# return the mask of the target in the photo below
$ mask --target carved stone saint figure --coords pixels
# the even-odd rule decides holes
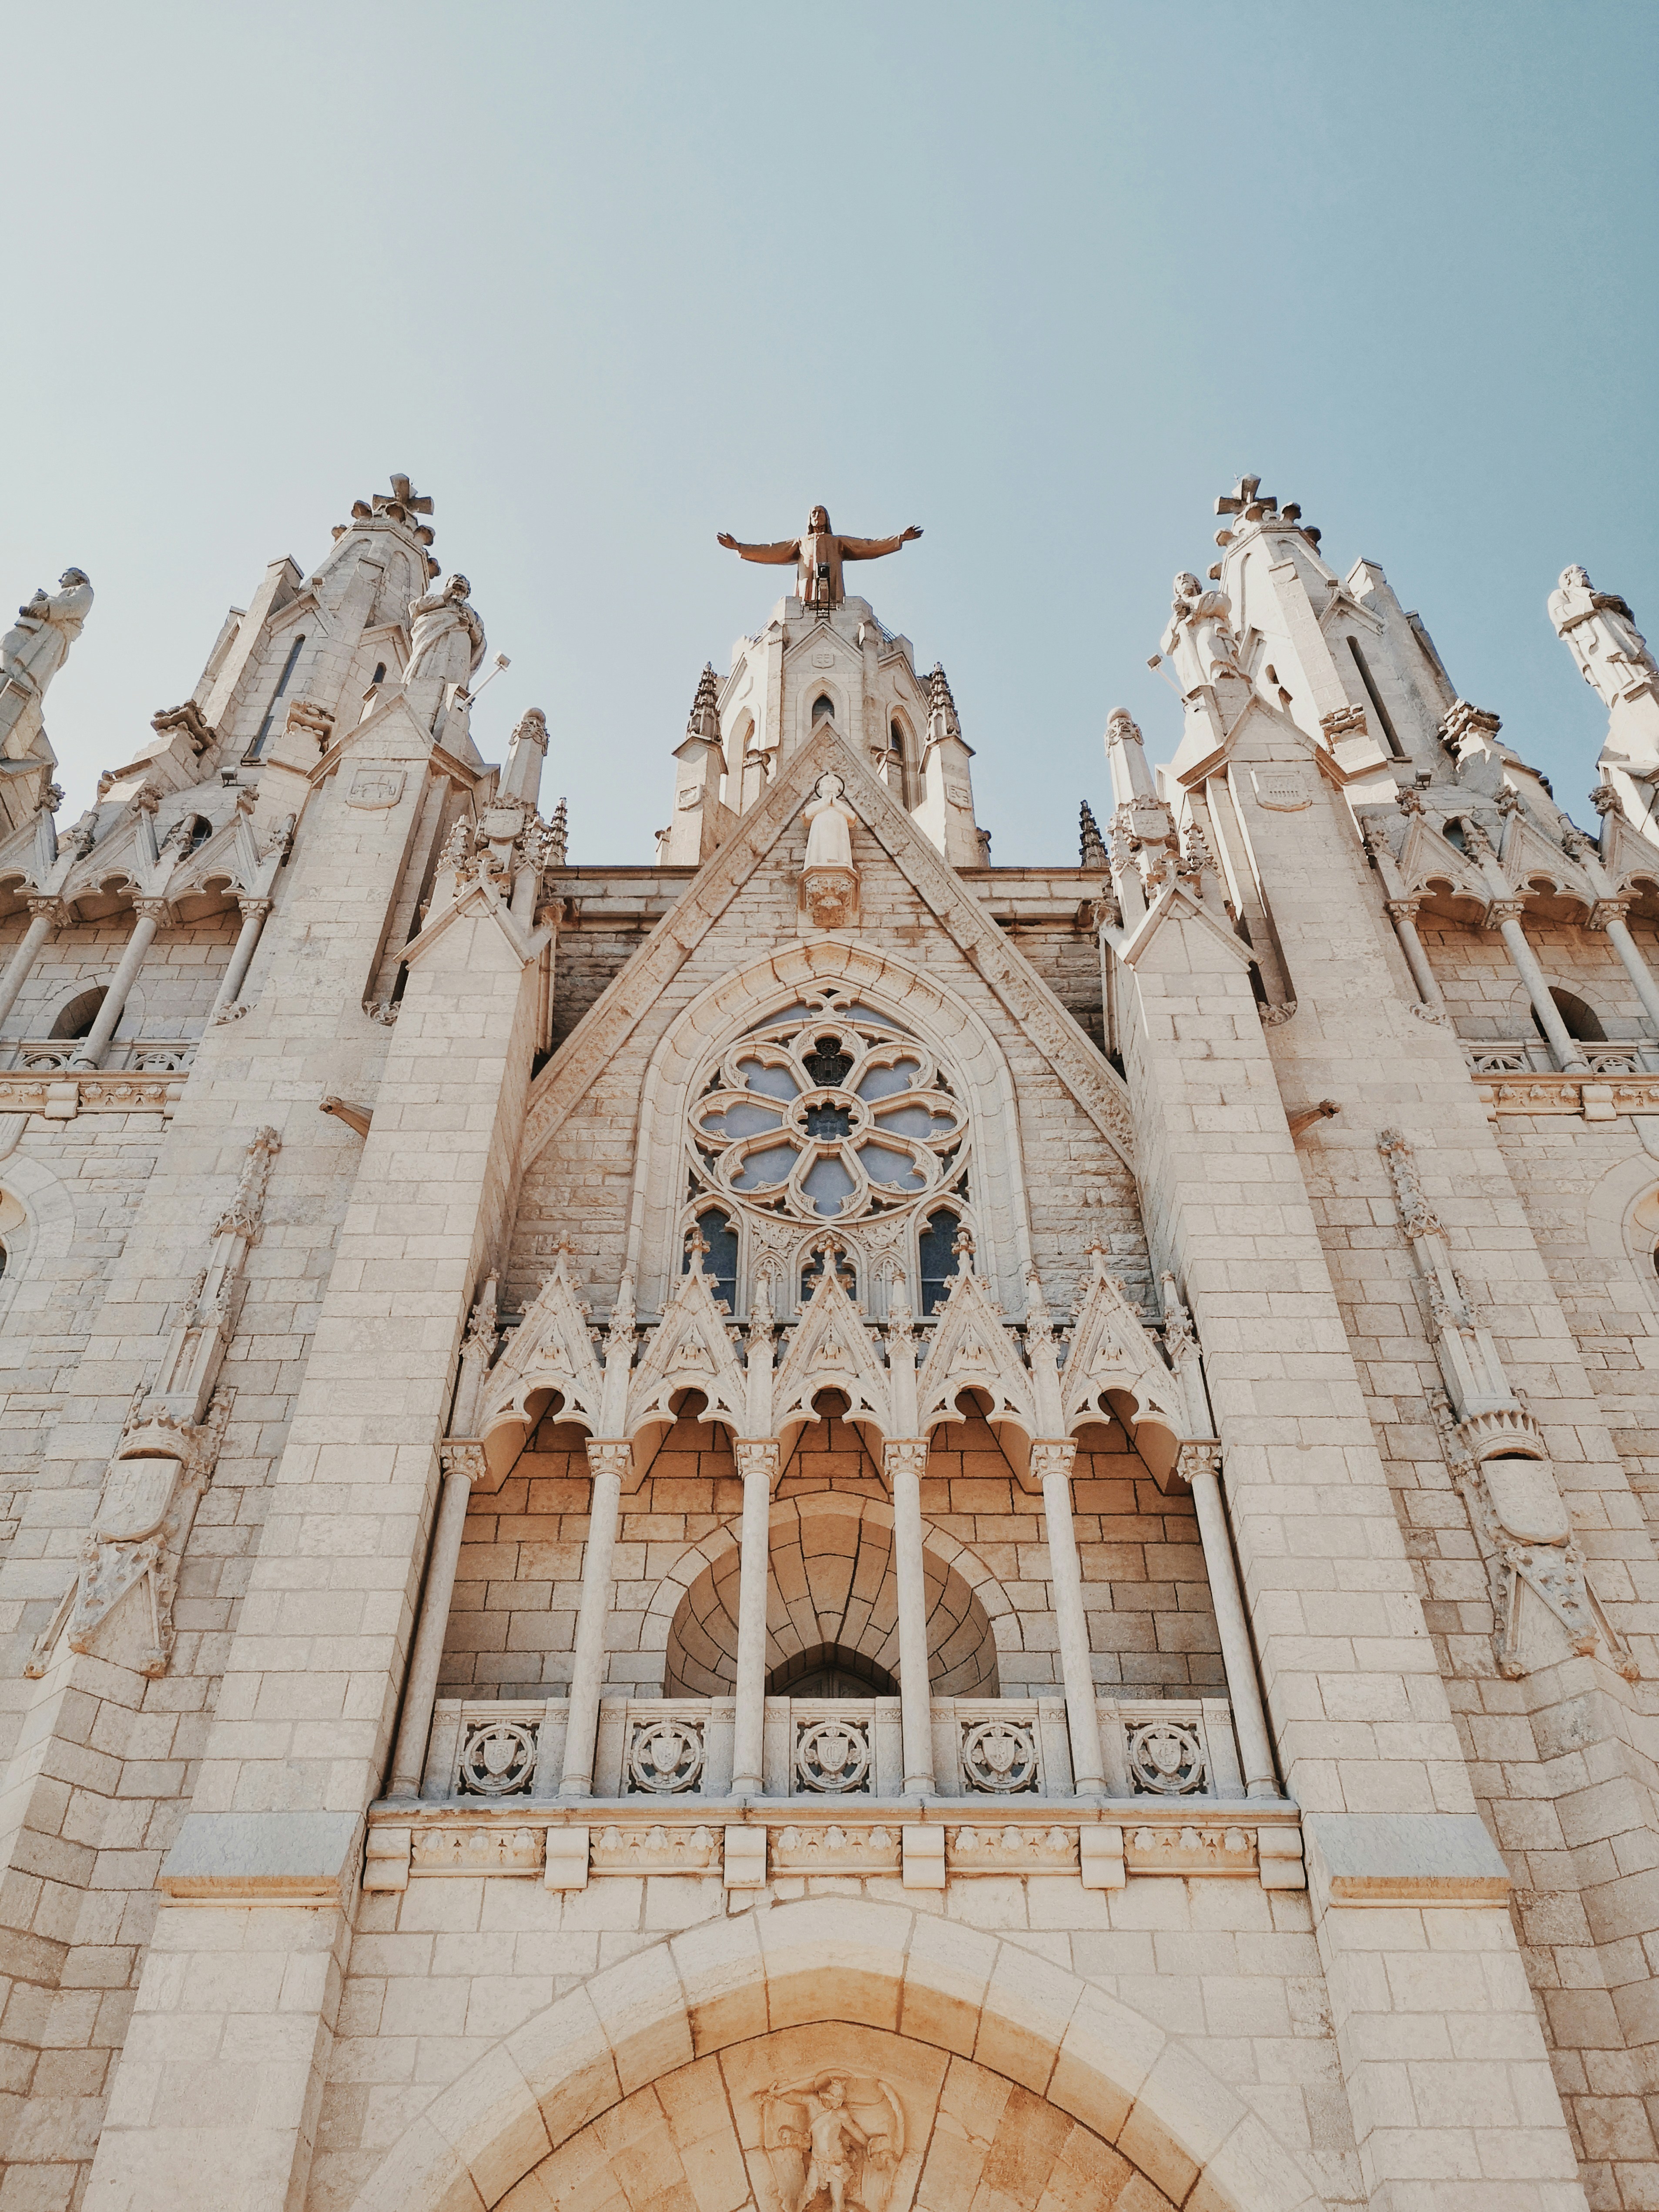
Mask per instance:
[[[434,678],[466,687],[484,655],[487,642],[481,618],[469,602],[471,586],[467,578],[458,572],[451,574],[441,587],[410,604],[411,651],[404,682]]]
[[[1566,567],[1548,601],[1549,617],[1558,634],[1568,646],[1584,678],[1611,708],[1620,698],[1659,674],[1659,665],[1636,625],[1631,608],[1621,596],[1596,591],[1582,565]]]
[[[0,637],[0,747],[16,756],[28,746],[14,747],[8,743],[31,708],[29,738],[39,726],[39,708],[46,690],[80,634],[93,603],[94,591],[84,572],[73,568],[64,570],[54,595],[39,588],[29,602],[19,609],[17,622]]]
[[[866,2083],[859,2103],[868,2110],[872,2124],[862,2124],[850,2107],[848,2075],[832,2071],[792,2087],[774,2086],[762,2093],[763,2137],[778,2185],[783,2212],[807,2212],[827,2198],[830,2212],[859,2207],[865,2212],[884,2212],[904,2146],[903,2114],[892,2091],[883,2082]]]
[[[803,813],[810,830],[805,866],[807,870],[830,866],[850,870],[854,866],[850,835],[854,812],[844,797],[844,782],[831,770],[819,778]]]
[[[843,601],[842,562],[887,556],[923,534],[920,527],[910,526],[896,536],[880,539],[866,539],[834,534],[826,508],[820,505],[811,510],[806,531],[799,538],[768,544],[741,543],[729,533],[719,532],[717,543],[750,562],[775,564],[797,563],[797,596],[804,604],[821,609],[840,604]]]
[[[1184,572],[1175,578],[1170,623],[1160,646],[1164,654],[1175,661],[1182,694],[1211,682],[1218,672],[1243,677],[1238,660],[1238,646],[1231,626],[1231,603],[1225,593],[1205,586],[1194,574]]]

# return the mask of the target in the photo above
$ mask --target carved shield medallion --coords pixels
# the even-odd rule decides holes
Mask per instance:
[[[1258,804],[1271,811],[1293,811],[1306,809],[1313,801],[1307,770],[1297,764],[1268,764],[1252,768],[1250,774]]]
[[[155,1533],[165,1516],[171,1501],[180,1463],[177,1458],[146,1455],[118,1460],[111,1473],[94,1520],[95,1534],[110,1541],[139,1541]]]
[[[1508,1534],[1522,1542],[1552,1545],[1565,1542],[1571,1533],[1571,1524],[1548,1462],[1534,1458],[1494,1457],[1481,1462],[1481,1471],[1497,1516]]]
[[[371,769],[364,768],[357,772],[346,794],[348,805],[368,809],[388,808],[396,805],[401,797],[405,781],[404,770],[394,769]]]

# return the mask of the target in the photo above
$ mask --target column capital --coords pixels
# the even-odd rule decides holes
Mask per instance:
[[[272,908],[273,902],[270,897],[254,896],[245,896],[238,895],[237,903],[240,913],[244,921],[258,918],[262,919],[268,917]]]
[[[1178,1444],[1175,1473],[1178,1480],[1190,1489],[1195,1475],[1207,1472],[1219,1478],[1224,1450],[1218,1438],[1182,1439]]]
[[[1395,899],[1384,900],[1385,910],[1393,921],[1414,921],[1420,907],[1420,900],[1417,896]]]
[[[1632,901],[1626,896],[1595,900],[1584,916],[1584,926],[1592,931],[1606,931],[1612,921],[1625,920]]]
[[[443,1439],[440,1444],[441,1462],[445,1476],[463,1475],[473,1486],[481,1482],[487,1472],[483,1446],[480,1441],[466,1439]]]
[[[605,1474],[614,1474],[619,1481],[629,1473],[632,1457],[632,1443],[625,1439],[600,1439],[590,1437],[586,1440],[586,1449],[591,1473],[596,1479]]]
[[[739,1439],[733,1440],[732,1449],[738,1472],[746,1485],[751,1475],[766,1480],[769,1487],[778,1474],[781,1446],[777,1439]]]
[[[883,1441],[883,1469],[890,1474],[901,1471],[914,1474],[919,1478],[924,1474],[929,1449],[929,1439],[924,1437],[920,1438],[891,1438]]]
[[[49,922],[55,927],[66,927],[72,919],[70,909],[62,899],[55,895],[38,894],[28,896],[26,902],[32,916]]]
[[[1482,927],[1500,931],[1510,922],[1520,922],[1527,911],[1527,901],[1522,898],[1495,898],[1490,901],[1482,919]]]
[[[1052,1473],[1070,1476],[1078,1453],[1075,1440],[1066,1438],[1033,1441],[1030,1447],[1032,1469],[1042,1480]]]

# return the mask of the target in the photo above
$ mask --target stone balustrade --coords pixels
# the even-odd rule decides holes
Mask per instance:
[[[1032,1698],[936,1698],[931,1701],[934,1797],[993,1799],[1013,1806],[1073,1798],[1075,1784],[1065,1698],[1058,1695]],[[763,1797],[825,1802],[897,1799],[904,1784],[899,1698],[797,1698],[774,1695],[764,1701]],[[543,1701],[438,1700],[419,1801],[425,1805],[541,1804],[556,1795],[564,1753],[568,1701],[559,1696]],[[612,1696],[600,1705],[593,1794],[599,1802],[732,1800],[735,1698],[657,1699]],[[1097,1699],[1102,1761],[1111,1799],[1239,1800],[1245,1795],[1226,1699]]]

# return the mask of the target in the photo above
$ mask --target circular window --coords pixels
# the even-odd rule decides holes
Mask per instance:
[[[969,1134],[966,1114],[933,1053],[898,1024],[831,989],[815,1005],[796,1005],[756,1028],[725,1054],[690,1115],[694,1183],[750,1209],[804,1224],[842,1224],[916,1208],[957,1182]]]

